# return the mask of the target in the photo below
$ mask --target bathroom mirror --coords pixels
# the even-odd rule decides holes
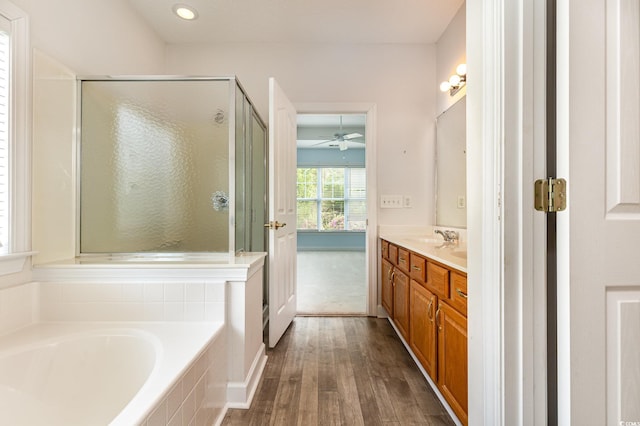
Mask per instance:
[[[436,125],[437,130],[436,153],[436,216],[435,221],[436,225],[462,228],[466,228],[466,97],[463,97],[438,117]]]

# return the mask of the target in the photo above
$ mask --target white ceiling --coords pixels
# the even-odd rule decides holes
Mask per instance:
[[[166,43],[270,43],[436,43],[464,0],[219,0],[128,0]],[[172,6],[177,3],[191,5],[198,11],[199,17],[193,21],[185,21],[173,15]]]

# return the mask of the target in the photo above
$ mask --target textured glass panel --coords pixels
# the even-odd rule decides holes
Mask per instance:
[[[161,252],[228,251],[229,215],[225,202],[229,194],[229,175],[228,81],[83,81],[82,86],[80,231],[81,253]]]

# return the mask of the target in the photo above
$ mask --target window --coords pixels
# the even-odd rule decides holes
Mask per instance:
[[[337,168],[326,167],[322,168],[297,168],[297,226],[298,230],[321,231],[364,231],[366,226],[366,172],[364,168]]]
[[[30,142],[28,138],[28,112],[31,106],[27,82],[29,63],[28,23],[26,14],[8,1],[1,1],[0,6],[0,245],[0,275],[18,272],[22,270],[26,257],[30,256],[30,202],[29,179],[31,174],[30,163]]]

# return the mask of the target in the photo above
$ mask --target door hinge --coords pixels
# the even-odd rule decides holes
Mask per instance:
[[[535,181],[534,188],[534,206],[536,210],[549,213],[562,211],[566,209],[566,201],[567,197],[566,192],[566,180],[561,178],[548,178]]]

